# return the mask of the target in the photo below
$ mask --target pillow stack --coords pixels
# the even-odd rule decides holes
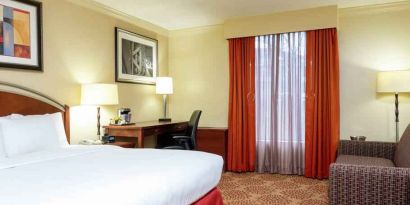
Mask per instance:
[[[0,156],[11,157],[54,148],[66,146],[68,145],[65,132],[61,113],[56,113],[52,114],[23,116],[14,114],[6,117],[0,118]]]

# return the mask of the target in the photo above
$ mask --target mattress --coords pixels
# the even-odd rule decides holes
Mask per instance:
[[[195,151],[143,149],[127,149],[111,146],[70,146],[62,148],[33,153],[22,156],[0,160],[0,204],[15,205],[52,205],[93,204],[106,205],[110,204],[123,205],[176,205],[191,204],[203,196],[217,185],[221,176],[223,161],[221,157],[213,154]]]

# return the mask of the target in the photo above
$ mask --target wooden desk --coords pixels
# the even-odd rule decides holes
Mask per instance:
[[[144,146],[144,138],[148,136],[156,136],[162,134],[173,133],[178,132],[185,131],[188,125],[188,121],[176,121],[166,122],[150,121],[145,122],[138,122],[134,125],[124,126],[117,126],[113,125],[103,126],[105,129],[105,134],[117,137],[128,137],[137,138],[138,147],[143,148]]]

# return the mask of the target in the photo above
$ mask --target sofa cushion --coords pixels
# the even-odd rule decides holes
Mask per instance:
[[[410,168],[410,124],[409,124],[406,129],[401,138],[396,148],[394,160],[395,165],[398,167],[403,167]]]
[[[336,163],[343,164],[360,165],[365,166],[394,167],[395,167],[394,163],[391,160],[383,158],[369,157],[364,156],[346,155],[339,155],[337,158]]]

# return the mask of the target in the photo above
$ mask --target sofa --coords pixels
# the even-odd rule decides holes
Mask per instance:
[[[330,164],[329,189],[329,202],[333,205],[349,205],[358,204],[381,205],[410,204],[410,124],[406,129],[398,143],[382,142],[375,142],[355,141],[341,140],[338,150],[338,155],[335,163]]]

